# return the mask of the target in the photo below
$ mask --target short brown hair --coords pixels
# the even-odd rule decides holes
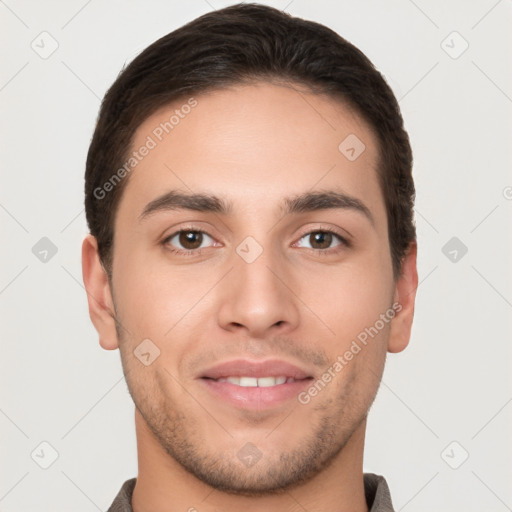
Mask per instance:
[[[154,42],[133,60],[119,75],[104,97],[88,153],[85,174],[85,201],[86,217],[91,234],[97,238],[100,258],[107,273],[111,277],[115,214],[129,175],[125,177],[107,193],[98,197],[98,191],[125,162],[136,130],[152,114],[166,105],[191,95],[255,81],[282,81],[303,86],[315,93],[322,93],[347,102],[372,128],[378,140],[380,152],[378,171],[380,184],[384,197],[388,221],[388,234],[395,278],[400,274],[402,260],[409,246],[416,238],[413,213],[415,191],[412,175],[412,152],[397,101],[383,77],[363,53],[336,33],[323,25],[295,17],[271,7],[259,4],[238,4],[205,14]]]

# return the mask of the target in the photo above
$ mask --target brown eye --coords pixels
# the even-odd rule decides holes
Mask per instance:
[[[313,248],[322,249],[326,249],[330,247],[333,238],[332,233],[326,232],[316,232],[309,234],[311,244]]]
[[[199,250],[208,246],[203,244],[213,243],[213,239],[205,232],[198,230],[185,229],[177,232],[166,238],[162,243],[167,246],[171,252],[180,253],[185,253],[195,251],[199,252]]]
[[[201,246],[202,238],[202,233],[197,231],[181,231],[179,235],[179,243],[186,249],[196,249]]]
[[[350,246],[346,239],[334,232],[327,230],[316,230],[308,233],[302,236],[299,242],[300,246],[316,250],[319,252],[328,252],[328,250],[337,248],[348,247]]]

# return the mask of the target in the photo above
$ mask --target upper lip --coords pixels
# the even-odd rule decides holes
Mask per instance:
[[[276,377],[283,376],[297,380],[304,379],[312,376],[310,373],[286,361],[274,359],[261,361],[257,361],[245,359],[237,359],[218,364],[204,371],[199,377],[215,379],[224,378],[232,376],[236,377],[240,377],[244,376],[257,378],[266,377]]]

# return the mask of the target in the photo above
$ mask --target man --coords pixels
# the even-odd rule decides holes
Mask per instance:
[[[91,317],[104,350],[119,348],[125,377],[134,402],[139,476],[126,481],[109,511],[161,512],[188,511],[392,511],[392,504],[385,478],[362,471],[366,416],[378,390],[387,352],[401,352],[409,342],[417,282],[411,150],[396,100],[382,77],[359,50],[324,26],[296,18],[264,5],[240,4],[206,14],[153,43],[122,72],[105,96],[87,158],[85,200],[90,233],[83,242],[83,273]]]

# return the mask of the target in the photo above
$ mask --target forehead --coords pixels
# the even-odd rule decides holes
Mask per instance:
[[[255,211],[279,203],[280,199],[316,189],[334,189],[359,197],[368,197],[373,209],[382,210],[383,204],[377,179],[378,149],[376,140],[369,125],[347,105],[333,98],[308,92],[303,88],[265,83],[232,87],[180,100],[158,110],[140,125],[133,138],[131,150],[137,152],[145,146],[149,148],[130,173],[129,181],[121,199],[120,210],[128,207],[139,215],[147,203],[169,190],[178,189],[191,193],[208,192],[227,197],[237,210]]]

